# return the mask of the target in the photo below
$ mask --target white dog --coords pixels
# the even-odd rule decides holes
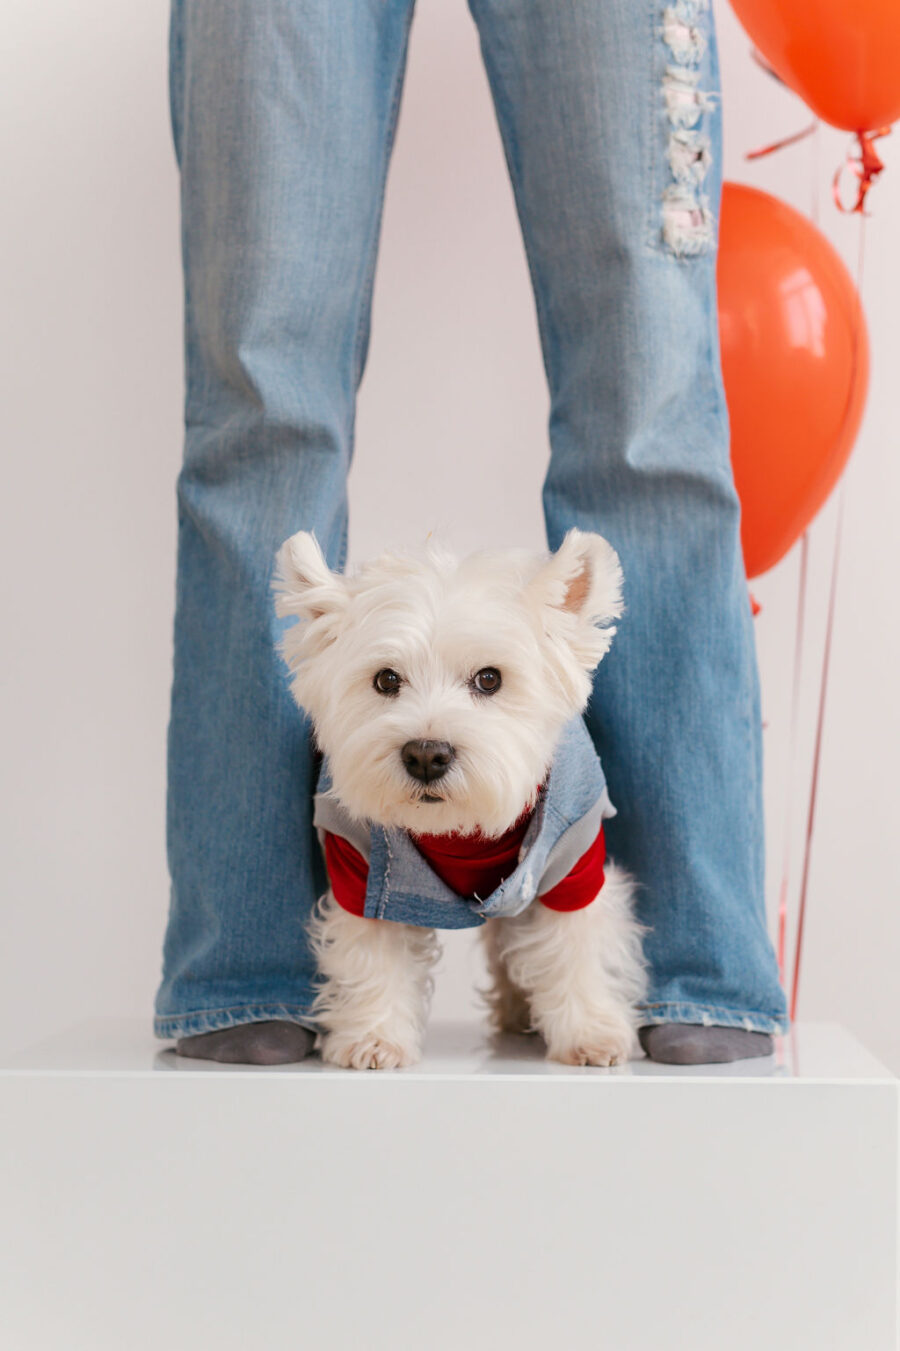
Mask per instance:
[[[595,668],[610,646],[622,605],[620,564],[613,548],[599,535],[570,530],[556,554],[539,556],[520,551],[483,552],[460,562],[432,547],[423,558],[388,553],[346,576],[330,571],[313,536],[302,531],[283,543],[276,560],[277,613],[300,618],[280,639],[296,703],[309,714],[324,761],[315,818],[331,881],[309,928],[323,983],[314,1006],[324,1060],[349,1068],[389,1068],[411,1064],[420,1052],[439,948],[435,928],[483,924],[493,985],[486,998],[498,1030],[540,1032],[550,1057],[569,1064],[607,1066],[625,1061],[636,1048],[637,1004],[645,989],[640,927],[633,918],[631,878],[604,857],[602,818],[613,815],[599,763],[582,722]]]

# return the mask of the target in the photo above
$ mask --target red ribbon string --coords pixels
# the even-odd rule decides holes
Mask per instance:
[[[890,134],[891,126],[887,126],[872,130],[859,130],[856,135],[859,151],[858,157],[848,151],[846,162],[836,170],[833,180],[832,190],[835,203],[840,212],[866,214],[864,203],[868,192],[885,166],[874,145],[874,141]],[[806,138],[817,128],[816,120],[808,128],[745,154],[744,158],[751,161],[773,153]],[[841,198],[840,188],[842,176],[847,170],[858,179],[856,198],[852,206],[845,206]],[[760,68],[785,88],[790,88],[757,48],[751,47],[752,58]]]
[[[759,148],[745,153],[744,158],[750,161],[764,157],[805,139],[817,130],[818,123],[815,119],[811,124],[802,130]]]
[[[858,158],[848,151],[845,163],[838,168],[834,176],[832,188],[835,203],[840,212],[867,214],[864,204],[868,191],[885,166],[872,142],[889,134],[892,128],[888,126],[872,131],[861,131],[856,134],[859,148]],[[858,179],[856,199],[852,206],[845,206],[841,198],[840,184],[842,176],[847,170]]]

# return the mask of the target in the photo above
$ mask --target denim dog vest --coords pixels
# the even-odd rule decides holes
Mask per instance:
[[[345,838],[368,862],[364,916],[421,926],[450,929],[480,926],[487,918],[516,916],[565,877],[594,841],[605,818],[615,816],[600,761],[581,716],[568,722],[557,745],[547,779],[523,839],[516,869],[485,899],[466,899],[452,891],[423,857],[405,830],[381,826],[350,816],[332,794],[327,759],[322,762],[314,803],[313,821],[321,842],[326,831]]]

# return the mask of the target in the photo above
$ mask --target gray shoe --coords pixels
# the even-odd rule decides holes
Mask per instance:
[[[312,1051],[315,1038],[311,1031],[297,1024],[280,1020],[244,1024],[203,1034],[182,1038],[176,1042],[175,1051],[180,1056],[204,1059],[233,1064],[277,1065],[302,1061]]]
[[[698,1064],[721,1063],[770,1055],[775,1048],[770,1034],[737,1028],[691,1024],[660,1024],[647,1026],[639,1029],[640,1044],[648,1057],[657,1062],[673,1064]]]

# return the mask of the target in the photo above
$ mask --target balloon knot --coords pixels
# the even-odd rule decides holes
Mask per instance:
[[[874,145],[874,141],[891,133],[891,127],[887,126],[876,130],[856,132],[859,154],[854,156],[849,150],[844,165],[840,166],[835,174],[833,182],[833,195],[835,203],[840,211],[847,213],[869,214],[865,209],[865,202],[868,191],[885,168],[884,163]],[[850,206],[845,205],[841,198],[840,184],[842,175],[848,169],[857,179],[857,192],[855,202]]]

